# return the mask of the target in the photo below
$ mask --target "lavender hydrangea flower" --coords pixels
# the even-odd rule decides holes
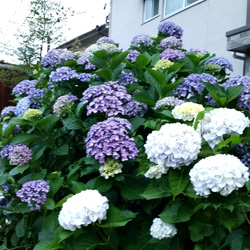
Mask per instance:
[[[167,49],[163,51],[160,55],[160,58],[165,59],[172,61],[176,59],[181,59],[185,58],[185,54],[180,50],[178,50],[167,48]]]
[[[8,157],[10,165],[19,166],[23,166],[29,162],[32,158],[32,152],[26,145],[22,144],[17,144],[19,145],[14,145],[11,147],[11,151],[9,152]]]
[[[44,90],[40,89],[33,88],[35,89],[30,90],[28,97],[30,98],[30,107],[35,108],[40,108],[42,105],[42,99],[45,94]]]
[[[139,34],[135,36],[134,36],[131,42],[132,45],[141,46],[151,46],[153,44],[153,40],[152,39],[149,35],[145,34]]]
[[[15,111],[16,107],[14,106],[6,106],[8,107],[4,107],[1,112],[1,117],[3,118],[8,116],[12,116],[10,115],[15,114]]]
[[[65,66],[66,67],[63,67],[56,69],[56,71],[51,72],[50,77],[49,75],[49,80],[54,82],[58,82],[67,81],[74,78],[78,78],[78,73],[74,70],[69,67]]]
[[[207,49],[201,48],[195,48],[197,49],[191,48],[188,54],[195,53],[199,55],[203,56],[210,53]]]
[[[92,55],[92,53],[85,53],[77,60],[77,64],[79,65],[83,65],[85,68],[85,70],[95,70],[96,68],[96,66],[91,63],[90,62],[88,58],[88,57]]]
[[[7,144],[1,149],[0,154],[1,158],[9,157],[8,156],[9,154],[12,150],[13,145],[9,144]]]
[[[36,80],[24,80],[22,81],[15,86],[12,91],[12,94],[17,94],[21,95],[24,94],[29,95],[30,91],[31,91],[36,88],[36,84],[39,82]]]
[[[165,38],[160,42],[160,46],[164,48],[164,49],[171,48],[173,49],[182,47],[182,41],[174,36],[170,36]]]
[[[47,198],[47,194],[49,191],[49,186],[46,181],[41,180],[38,180],[34,181],[29,181],[23,184],[20,190],[17,191],[16,196],[20,198],[21,200],[21,202],[27,202],[30,208],[30,210],[39,210],[41,206],[41,204],[45,204]]]
[[[180,38],[181,37],[183,33],[183,29],[181,27],[170,21],[166,21],[161,23],[160,23],[158,27],[158,34],[161,35],[175,36],[176,38]]]
[[[65,51],[59,55],[59,61],[62,62],[66,62],[70,60],[74,60],[79,56],[79,52]]]
[[[140,53],[140,52],[136,50],[130,50],[128,55],[127,55],[125,59],[131,62],[135,62],[138,55],[139,57]]]
[[[115,159],[121,159],[121,161],[126,161],[130,159],[135,159],[138,154],[138,150],[135,144],[134,139],[129,137],[128,134],[131,129],[131,124],[126,119],[118,118],[113,118],[113,117],[93,125],[87,135],[87,138],[85,139],[87,155],[91,155],[95,157],[100,163],[104,163],[107,157],[111,157]]]
[[[129,73],[124,72],[120,74],[119,79],[119,84],[122,86],[127,86],[129,84],[137,83],[137,79],[134,77],[133,73],[129,72]]]
[[[112,39],[108,37],[104,36],[100,38],[96,41],[96,44],[101,45],[99,44],[106,43],[114,44],[114,43],[113,39]]]
[[[164,98],[157,101],[155,105],[155,109],[165,109],[172,108],[183,103],[184,103],[184,101],[177,98],[173,96],[168,96]]]
[[[65,113],[70,110],[74,102],[75,101],[79,99],[75,96],[70,94],[71,95],[64,95],[59,97],[56,101],[53,106],[53,113],[57,114],[57,117],[59,117]]]
[[[82,82],[91,82],[93,77],[95,77],[93,74],[89,73],[82,73],[78,75],[78,79]]]
[[[64,51],[66,50],[60,49],[54,49],[50,51],[41,59],[41,62],[42,66],[46,67],[51,68],[55,67],[56,63],[60,62],[60,55],[66,52]]]
[[[25,97],[19,100],[16,106],[15,111],[15,115],[19,117],[20,116],[21,116],[29,109],[31,105],[31,101],[29,96],[28,96],[26,97]]]
[[[131,101],[127,103],[125,107],[126,113],[127,116],[132,117],[143,117],[147,111],[148,110],[148,106],[146,104],[142,103],[139,102],[135,100],[131,100]]]
[[[223,57],[213,57],[209,59],[205,62],[204,66],[205,64],[205,66],[208,65],[213,64],[221,67],[222,68],[227,69],[231,71],[233,71],[233,67],[231,63],[230,64],[229,60]]]
[[[178,97],[179,98],[183,97],[185,98],[189,98],[197,94],[200,94],[204,88],[203,82],[208,82],[212,84],[216,84],[217,79],[210,74],[204,73],[200,74],[191,74],[187,77],[183,79],[183,82],[179,85],[177,87],[174,91],[174,95],[175,93]]]
[[[85,104],[87,104],[87,115],[94,113],[100,112],[105,113],[109,116],[120,114],[124,115],[125,113],[125,104],[131,100],[131,95],[127,94],[126,89],[124,86],[119,85],[115,82],[110,81],[98,86],[93,86],[89,88],[85,91],[83,93],[83,98],[80,100]]]

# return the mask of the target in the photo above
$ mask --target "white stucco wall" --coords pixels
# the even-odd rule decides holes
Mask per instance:
[[[226,32],[240,27],[246,25],[246,18],[247,0],[206,0],[164,19],[163,16],[163,0],[160,0],[160,15],[154,18],[154,19],[143,24],[143,0],[111,0],[111,7],[110,26],[109,33],[110,37],[120,44],[120,48],[127,49],[129,46],[132,39],[136,34],[143,33],[156,36],[159,23],[166,20],[172,21],[183,28],[184,32],[182,38],[185,49],[196,48],[204,48],[217,55],[225,57],[233,64],[234,70],[233,75],[239,74],[243,74],[243,61],[238,59],[234,59],[231,52],[226,51],[227,41]]]

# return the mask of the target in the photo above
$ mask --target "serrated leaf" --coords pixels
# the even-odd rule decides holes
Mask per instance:
[[[68,144],[64,144],[62,145],[58,148],[57,149],[52,151],[54,155],[58,155],[60,156],[64,155],[68,155],[69,147],[69,145]]]
[[[15,231],[17,236],[19,237],[23,237],[25,235],[27,228],[27,219],[28,218],[24,217],[17,223],[16,228],[16,230]]]
[[[68,129],[69,130],[78,130],[82,128],[82,123],[75,117],[70,116],[70,117],[67,118],[63,120],[63,123],[64,127]]]
[[[70,189],[76,194],[81,192],[82,191],[87,189],[84,183],[80,182],[72,181],[70,184],[71,189],[70,187]]]
[[[150,61],[144,54],[140,54],[140,55],[136,57],[136,59],[135,63],[141,68],[145,67],[149,62]]]
[[[55,206],[55,201],[53,199],[49,198],[47,198],[45,204],[44,205],[47,210],[53,210]]]
[[[52,232],[54,232],[57,227],[59,223],[58,222],[58,216],[59,212],[55,212],[50,214],[45,217],[42,223],[43,228],[47,231]]]

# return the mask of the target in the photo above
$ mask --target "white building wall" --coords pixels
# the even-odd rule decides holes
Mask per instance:
[[[166,20],[171,21],[182,27],[184,31],[182,39],[183,43],[185,49],[196,48],[204,48],[218,56],[226,57],[233,65],[234,69],[233,75],[239,74],[243,74],[243,61],[238,59],[233,58],[232,52],[226,51],[227,41],[225,34],[226,32],[240,27],[246,25],[246,20],[247,0],[204,0],[195,5],[185,9],[175,14],[164,19],[163,16],[163,4],[164,0],[160,0],[160,15],[147,22],[143,23],[143,0],[111,0],[111,12],[109,33],[110,37],[120,44],[120,48],[126,49],[128,48],[133,37],[140,33],[145,33],[151,35],[156,35],[157,33],[159,23]]]

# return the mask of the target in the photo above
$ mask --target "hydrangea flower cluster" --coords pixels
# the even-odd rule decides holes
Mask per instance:
[[[160,42],[160,46],[165,49],[170,48],[172,48],[173,49],[182,47],[182,41],[174,36],[170,36],[165,38]]]
[[[101,45],[99,44],[107,43],[114,44],[114,40],[108,37],[104,36],[100,38],[96,41],[96,44]]]
[[[17,104],[14,113],[15,111],[15,115],[19,117],[20,116],[21,116],[30,108],[31,104],[31,100],[29,99],[32,99],[28,96],[25,97],[19,100]]]
[[[47,194],[49,191],[49,186],[46,181],[41,180],[37,180],[35,181],[29,181],[23,184],[20,190],[17,191],[16,196],[20,198],[21,200],[21,202],[27,202],[30,208],[30,210],[39,210],[42,203],[44,205],[47,198]]]
[[[47,53],[41,60],[41,65],[48,68],[52,68],[56,66],[56,63],[60,62],[60,55],[66,52],[64,51],[66,50],[60,49],[53,49]]]
[[[170,109],[174,107],[183,103],[184,103],[184,101],[176,97],[172,96],[168,96],[164,98],[157,101],[155,107],[155,109],[163,109],[167,108],[166,109],[170,108]]]
[[[175,107],[172,111],[174,118],[179,119],[185,121],[191,121],[195,119],[199,112],[203,111],[204,109],[204,107],[200,104],[189,102],[185,102],[185,103],[175,106]]]
[[[17,94],[21,95],[24,94],[29,95],[31,90],[35,89],[38,82],[37,80],[24,80],[22,81],[15,86],[12,91],[12,94]]]
[[[144,175],[147,178],[153,179],[153,178],[157,179],[161,178],[162,174],[165,174],[166,172],[166,168],[162,167],[164,166],[158,165],[154,165],[156,166],[151,166]]]
[[[134,36],[131,42],[132,45],[141,46],[151,46],[153,44],[153,40],[152,39],[149,35],[145,34],[139,34],[135,36]]]
[[[212,110],[204,115],[203,119],[199,121],[197,128],[201,135],[208,143],[213,149],[219,142],[223,141],[223,136],[227,135],[228,136],[236,134],[241,135],[247,126],[248,127],[250,123],[250,120],[241,112],[234,109],[222,108],[218,108]]]
[[[121,159],[121,161],[126,161],[130,159],[135,159],[138,154],[138,150],[135,144],[134,139],[129,137],[128,133],[131,129],[131,124],[126,119],[120,118],[113,118],[113,117],[93,125],[89,131],[85,140],[86,145],[86,149],[87,155],[91,155],[95,157],[100,163],[104,163],[106,157],[112,157],[115,159]]]
[[[23,119],[27,120],[31,118],[38,117],[42,115],[42,111],[38,109],[29,109],[23,114],[22,118],[23,116]]]
[[[143,117],[147,111],[148,110],[148,106],[146,104],[142,103],[139,102],[135,100],[132,100],[126,104],[124,108],[125,110],[125,114],[130,117]]]
[[[184,124],[178,123],[164,124],[159,131],[154,131],[147,136],[147,140],[145,145],[144,145],[147,156],[150,161],[165,168],[164,171],[166,173],[170,167],[175,168],[179,168],[184,165],[188,166],[190,164],[197,159],[201,146],[201,138],[200,134],[196,132],[193,128]]]
[[[227,69],[231,71],[233,71],[233,67],[231,63],[230,64],[229,60],[223,57],[213,57],[209,59],[205,62],[204,66],[205,64],[205,66],[208,65],[208,66],[212,64],[213,66],[213,64],[221,67],[222,68]]]
[[[1,117],[3,118],[8,116],[12,116],[10,115],[15,114],[15,111],[16,107],[14,106],[6,106],[8,107],[4,107],[1,112]]]
[[[131,62],[135,62],[138,55],[139,57],[140,53],[140,52],[136,50],[130,50],[128,55],[127,55],[125,59]]]
[[[23,166],[29,162],[32,158],[32,153],[31,149],[29,149],[26,145],[22,144],[19,144],[11,146],[10,151],[8,154],[9,163],[10,165],[19,166]]]
[[[201,57],[205,55],[210,53],[207,49],[201,48],[194,48],[196,49],[192,48],[190,49],[188,54],[190,54],[195,53]]]
[[[60,54],[59,59],[60,62],[66,62],[68,61],[77,59],[78,55],[79,57],[79,52],[75,52],[69,51],[67,50]]]
[[[221,195],[226,196],[233,192],[235,190],[237,190],[243,186],[245,182],[247,182],[249,178],[249,174],[248,169],[238,158],[232,155],[218,154],[219,155],[210,156],[201,160],[197,163],[193,167],[190,172],[190,180],[194,187],[196,194],[204,197],[208,197],[212,191],[213,192],[220,193]]]
[[[78,75],[78,79],[82,82],[91,82],[93,77],[94,77],[94,75],[90,73],[82,73]]]
[[[154,65],[153,69],[156,70],[161,70],[159,69],[163,70],[167,69],[173,65],[174,65],[174,63],[167,59],[161,59]]]
[[[58,217],[59,223],[63,228],[67,230],[74,231],[82,226],[86,226],[97,221],[100,223],[101,221],[106,219],[107,211],[109,207],[108,200],[105,196],[103,196],[96,190],[85,190],[67,199],[67,201],[63,203],[63,205]]]
[[[125,115],[126,111],[125,106],[127,102],[131,101],[131,95],[127,94],[125,86],[121,86],[115,82],[110,81],[98,86],[93,86],[89,88],[83,92],[83,98],[80,100],[85,104],[87,104],[87,115],[89,115],[93,113],[101,112],[106,114],[109,116],[111,116],[119,114]]]
[[[150,235],[154,238],[161,240],[165,238],[170,238],[174,237],[177,233],[177,229],[175,226],[175,225],[163,222],[160,218],[155,218],[150,228]]]
[[[8,157],[8,156],[11,151],[13,146],[11,144],[7,144],[1,149],[0,154],[1,158]]]
[[[100,175],[107,179],[111,177],[115,177],[114,176],[120,173],[122,173],[122,169],[123,165],[118,161],[114,159],[110,158],[112,159],[108,159],[102,164],[99,169]]]
[[[181,37],[183,33],[183,29],[181,27],[170,21],[166,21],[161,23],[160,23],[158,27],[158,34],[161,35],[176,36],[174,37],[179,38]]]
[[[250,153],[247,153],[240,158],[242,159],[240,159],[243,164],[247,167],[248,167],[248,171],[250,171]]]
[[[95,52],[100,50],[100,46],[97,44],[94,44],[90,45],[90,46],[86,48],[85,53],[89,54],[93,54]]]
[[[91,63],[88,58],[88,57],[92,55],[92,53],[88,53],[86,52],[77,60],[77,64],[79,65],[83,65],[85,68],[85,70],[95,70],[96,68],[96,66]]]
[[[56,71],[51,72],[50,77],[49,75],[49,80],[54,82],[58,82],[67,81],[74,78],[78,78],[78,73],[74,70],[69,67],[65,66],[57,69],[56,70]]]
[[[73,106],[74,101],[78,100],[79,99],[75,96],[71,94],[67,95],[64,95],[59,97],[56,101],[53,106],[53,113],[57,114],[57,117],[59,117],[65,113],[71,110],[72,104]]]
[[[217,79],[210,74],[204,73],[200,74],[190,74],[188,77],[184,78],[182,83],[178,85],[176,89],[174,90],[174,94],[175,94],[180,98],[184,97],[185,98],[189,98],[197,94],[200,94],[204,88],[203,82],[208,82],[212,84],[216,84],[217,80]]]
[[[120,51],[118,47],[114,44],[110,43],[103,43],[99,45],[99,50],[105,50],[110,53],[111,53],[115,52]]]
[[[45,94],[44,90],[40,89],[37,89],[35,88],[31,90],[28,96],[30,100],[30,107],[35,108],[40,108],[42,103],[42,99]]]
[[[134,76],[132,72],[126,73],[128,72],[124,72],[120,74],[119,79],[119,84],[122,86],[127,86],[129,84],[137,83],[137,79]]]
[[[185,56],[184,52],[180,51],[182,50],[177,50],[168,48],[167,49],[163,51],[160,55],[160,58],[163,59],[169,60],[172,61],[176,59],[181,59],[185,58]]]

